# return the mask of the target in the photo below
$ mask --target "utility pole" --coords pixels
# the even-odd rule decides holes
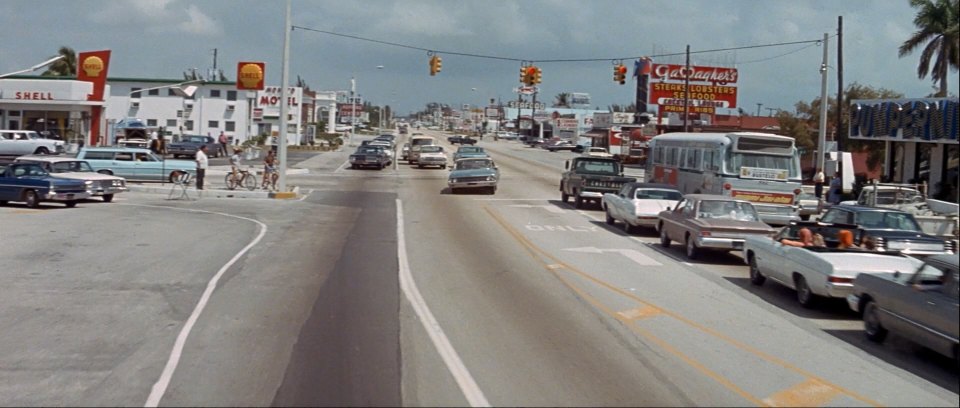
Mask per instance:
[[[837,60],[837,70],[838,82],[836,114],[837,121],[836,128],[836,135],[835,139],[838,151],[843,151],[843,143],[844,130],[842,125],[843,123],[843,87],[842,32],[842,16],[838,16],[837,43],[838,41]]]
[[[286,11],[284,27],[284,42],[282,66],[280,113],[280,125],[281,123],[280,136],[278,142],[278,158],[280,163],[279,170],[279,190],[282,192],[287,192],[286,179],[286,170],[288,166],[287,159],[288,106],[289,98],[288,79],[289,81],[289,51],[291,24],[291,0],[287,0],[286,5]]]
[[[757,112],[756,116],[760,117],[761,108],[763,104],[761,103],[757,103]]]
[[[820,115],[818,137],[818,153],[817,168],[823,169],[825,164],[826,133],[827,119],[827,95],[828,79],[827,75],[828,57],[828,33],[823,33],[823,60],[820,68],[821,76]]]
[[[780,109],[776,108],[766,108],[764,109],[768,110],[768,117],[771,117],[773,111],[777,111]]]

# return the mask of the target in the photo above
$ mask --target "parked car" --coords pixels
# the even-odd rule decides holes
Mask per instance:
[[[669,185],[649,183],[640,183],[632,182],[626,184],[616,193],[607,193],[603,195],[601,204],[606,214],[606,221],[607,225],[613,225],[617,222],[622,222],[626,233],[632,233],[636,227],[642,227],[655,228],[658,220],[658,214],[682,199],[682,193]]]
[[[201,146],[206,145],[208,154],[212,157],[220,157],[218,142],[214,137],[201,135],[182,135],[179,142],[172,142],[167,145],[167,152],[175,158],[182,156],[194,157]]]
[[[937,255],[926,258],[922,266],[914,270],[882,274],[861,274],[854,278],[852,292],[846,297],[849,307],[863,316],[865,337],[875,342],[882,343],[890,330],[939,353],[951,357],[960,362],[960,314],[960,291],[958,271],[958,257],[949,255]]]
[[[487,191],[490,194],[494,194],[497,189],[497,185],[499,177],[499,170],[491,158],[464,158],[455,161],[454,165],[448,178],[448,185],[454,194],[466,190],[474,189]]]
[[[781,243],[781,239],[798,240],[800,229],[805,228],[823,234],[826,228],[832,228],[838,231],[850,226],[841,224],[835,225],[813,222],[796,222],[782,228],[774,237],[748,237],[744,244],[744,260],[750,267],[750,281],[755,285],[761,285],[769,278],[789,288],[796,290],[798,302],[805,307],[812,307],[819,297],[844,298],[851,292],[854,279],[861,274],[892,273],[896,271],[914,271],[921,262],[917,259],[894,253],[882,253],[857,249],[840,249],[823,246],[792,246]]]
[[[802,190],[798,197],[798,214],[801,220],[805,221],[809,220],[812,216],[820,214],[822,208],[821,201],[814,195],[813,186],[802,186]]]
[[[196,161],[166,159],[157,156],[147,149],[116,147],[91,147],[81,149],[76,159],[87,161],[92,168],[99,173],[123,177],[128,180],[153,181],[167,180],[173,182],[183,173],[196,174]]]
[[[565,171],[562,175],[560,183],[561,200],[565,203],[573,196],[576,209],[582,208],[587,201],[594,200],[601,200],[604,193],[613,193],[619,191],[625,183],[636,182],[635,178],[623,176],[623,169],[620,163],[613,159],[581,156],[565,162]]]
[[[443,147],[438,145],[429,145],[425,146],[421,146],[417,161],[418,168],[423,168],[429,166],[436,166],[445,169],[447,166],[447,158]]]
[[[349,160],[352,169],[357,169],[367,167],[373,167],[381,170],[390,163],[390,159],[385,150],[379,146],[371,146],[359,146],[355,152],[349,156]]]
[[[777,231],[761,221],[754,207],[750,202],[719,195],[691,194],[685,196],[673,207],[659,213],[657,227],[663,248],[669,248],[672,241],[684,242],[687,257],[695,260],[703,249],[728,250],[739,250],[743,248],[745,239],[751,236],[769,237],[774,235]]]
[[[888,208],[870,207],[855,205],[833,205],[819,218],[820,222],[855,224],[862,230],[863,234],[859,238],[858,242],[862,242],[866,237],[871,237],[875,243],[877,251],[886,252],[899,252],[913,256],[922,256],[940,254],[954,254],[958,250],[954,246],[952,241],[924,233],[913,215],[906,212]],[[836,236],[824,234],[826,240],[836,242]]]
[[[460,135],[452,135],[447,137],[448,144],[449,143],[454,144],[459,143],[461,139],[466,136]]]
[[[462,145],[473,145],[477,143],[477,140],[468,136],[462,136],[462,137],[450,143],[454,144],[458,143]]]
[[[31,154],[58,154],[64,152],[64,142],[60,140],[47,139],[43,138],[35,131],[21,130],[0,130],[0,155],[4,155],[17,156]]]
[[[542,144],[541,147],[551,152],[555,152],[561,150],[571,151],[576,147],[572,142],[565,140],[553,140]]]
[[[126,180],[121,177],[98,173],[85,161],[63,156],[41,156],[30,155],[17,158],[14,162],[38,164],[53,177],[84,181],[88,181],[89,193],[93,196],[99,196],[106,202],[111,202],[115,194],[127,191]]]
[[[43,202],[63,202],[67,208],[75,207],[78,201],[89,197],[90,182],[77,180],[53,177],[38,164],[32,163],[14,163],[0,169],[0,205],[6,205],[9,201],[24,202],[29,208],[36,208]]]
[[[454,161],[464,158],[489,158],[489,156],[486,152],[483,147],[471,146],[460,146],[453,156]]]

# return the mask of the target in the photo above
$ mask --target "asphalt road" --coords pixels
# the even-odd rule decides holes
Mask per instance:
[[[290,162],[311,172],[289,177],[306,195],[301,200],[213,199],[171,202],[158,195],[125,192],[113,203],[88,202],[73,209],[52,205],[37,211],[14,205],[0,208],[0,347],[0,405],[194,405],[363,406],[564,405],[688,406],[693,405],[873,405],[958,406],[956,363],[894,338],[879,346],[863,341],[860,322],[841,304],[826,304],[812,311],[798,307],[790,291],[771,285],[750,287],[742,260],[734,254],[713,254],[689,263],[678,248],[660,249],[652,231],[629,236],[604,224],[600,210],[578,210],[560,202],[556,184],[568,152],[550,152],[487,138],[480,142],[498,162],[502,177],[497,195],[449,194],[445,185],[447,171],[398,165],[384,170],[350,170],[345,161],[349,151],[291,156]]]

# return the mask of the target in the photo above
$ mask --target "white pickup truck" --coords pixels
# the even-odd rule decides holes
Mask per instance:
[[[908,273],[914,271],[922,264],[921,260],[904,255],[855,249],[839,249],[811,246],[799,247],[782,244],[781,239],[797,240],[799,229],[807,227],[816,232],[816,228],[825,228],[817,223],[799,223],[786,226],[774,237],[747,237],[743,248],[744,260],[749,265],[750,281],[755,285],[760,286],[769,278],[789,288],[796,290],[799,303],[805,307],[813,307],[818,297],[844,298],[852,292],[854,279],[861,273]]]
[[[42,138],[37,132],[24,130],[0,130],[0,155],[17,156],[32,154],[58,154],[64,152],[64,142],[62,141]]]

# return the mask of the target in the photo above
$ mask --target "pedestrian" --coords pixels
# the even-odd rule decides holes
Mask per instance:
[[[219,146],[220,152],[219,156],[223,157],[229,155],[228,149],[227,144],[228,146],[228,139],[224,131],[221,131],[218,141],[219,141]]]
[[[841,201],[842,187],[842,182],[841,171],[838,169],[834,175],[830,183],[828,192],[827,201],[833,204],[837,204]]]
[[[814,191],[817,198],[822,199],[823,187],[825,181],[825,177],[822,169],[818,168],[813,178],[813,180],[815,187]]]
[[[208,158],[206,153],[207,147],[206,145],[201,145],[198,150],[196,154],[197,172],[197,190],[204,190],[204,181],[205,173],[208,167]]]
[[[261,189],[266,189],[272,185],[272,182],[275,171],[276,161],[275,152],[271,150],[264,159],[264,171]]]

